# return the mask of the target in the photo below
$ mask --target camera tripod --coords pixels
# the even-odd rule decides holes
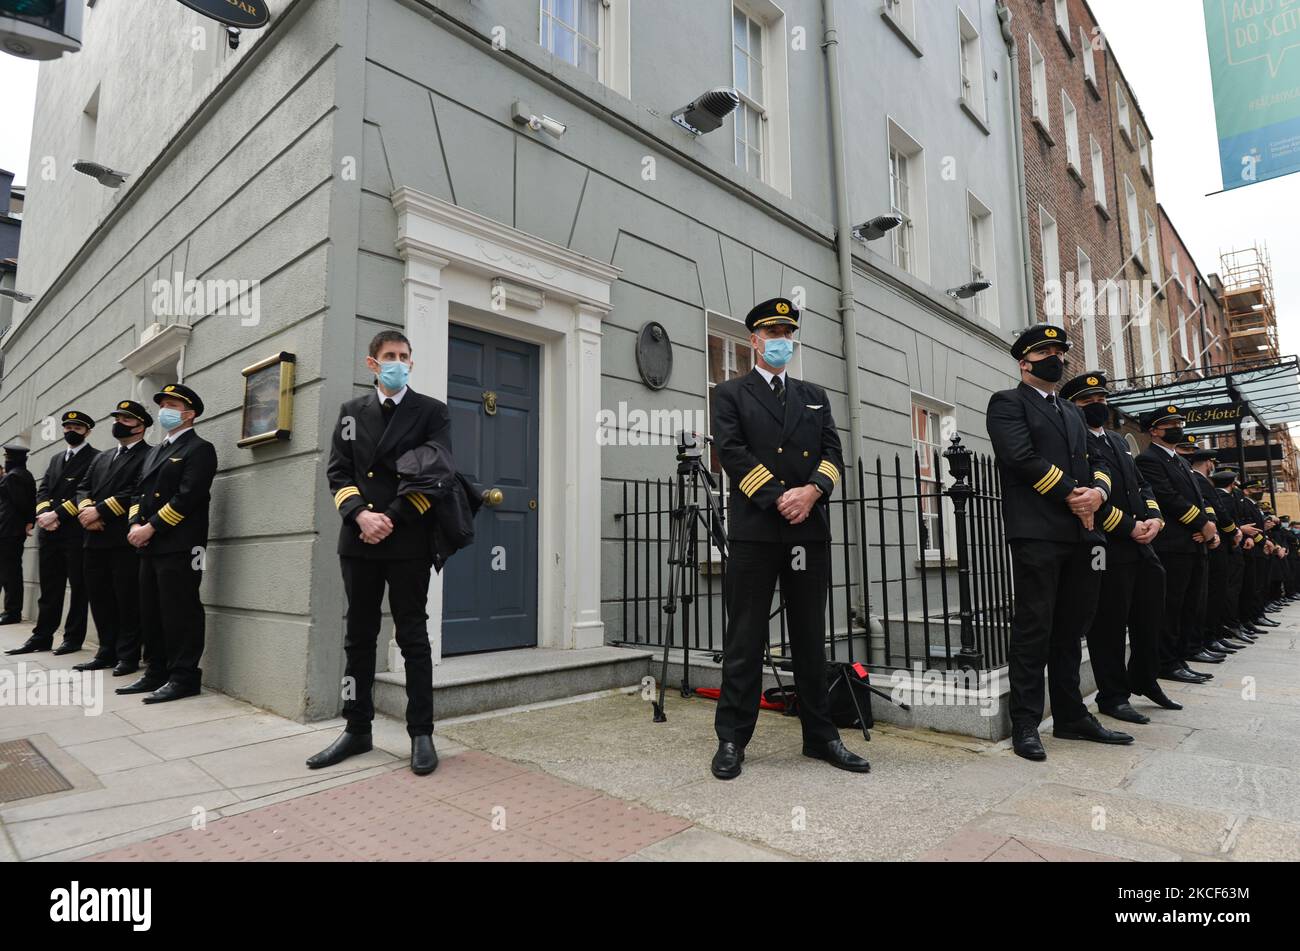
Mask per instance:
[[[683,610],[682,697],[689,697],[690,606],[694,599],[690,584],[692,573],[698,569],[699,530],[702,526],[725,560],[727,547],[720,502],[714,496],[718,484],[703,463],[703,443],[712,441],[710,437],[697,433],[678,432],[677,505],[670,511],[670,533],[668,549],[669,581],[667,596],[662,610],[667,614],[661,671],[656,700],[652,703],[654,723],[665,722],[664,699],[668,675],[669,654],[673,641],[679,604]],[[703,509],[698,503],[701,481],[705,486],[704,496],[706,503]]]

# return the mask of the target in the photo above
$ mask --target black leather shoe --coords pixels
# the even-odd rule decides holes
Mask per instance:
[[[311,770],[334,765],[350,757],[371,751],[373,747],[372,734],[351,733],[344,731],[332,744],[322,751],[308,758],[305,763]]]
[[[411,770],[418,775],[426,775],[433,772],[438,764],[438,759],[431,735],[420,735],[412,738],[412,747]]]
[[[38,652],[43,652],[51,650],[52,641],[46,641],[42,638],[32,637],[19,647],[4,651],[6,655],[17,655]]]
[[[83,647],[80,645],[73,645],[65,640],[58,647],[53,650],[53,654],[58,655],[63,655],[80,651]]]
[[[1185,673],[1189,674],[1200,682],[1203,683],[1214,679],[1214,675],[1207,672],[1197,671],[1185,665],[1181,668]]]
[[[1146,724],[1150,722],[1150,718],[1135,710],[1128,702],[1111,707],[1099,708],[1100,712],[1110,717],[1120,720],[1137,724]]]
[[[153,692],[142,698],[143,703],[148,704],[163,703],[199,695],[201,691],[198,686],[188,687],[169,681]]]
[[[1042,761],[1046,759],[1046,754],[1037,729],[1032,726],[1013,726],[1013,750],[1017,756],[1034,761]]]
[[[1054,727],[1053,734],[1056,738],[1083,740],[1107,744],[1120,745],[1130,744],[1134,741],[1131,735],[1107,729],[1093,715],[1089,714],[1081,719]]]
[[[115,693],[121,695],[143,693],[152,693],[166,684],[166,679],[151,678],[147,674],[136,681],[123,687],[116,688]]]
[[[730,780],[740,775],[743,758],[743,749],[732,742],[720,741],[717,751],[711,762],[711,773],[720,780]]]
[[[114,668],[114,662],[107,660],[102,660],[98,658],[94,658],[90,661],[74,665],[72,669],[76,671],[90,671]]]
[[[20,614],[4,614],[0,616],[0,625],[5,625],[21,623],[22,619]]]
[[[866,773],[870,771],[870,766],[869,762],[846,748],[839,738],[825,743],[813,744],[804,743],[802,755],[824,761],[843,770],[860,773]]]
[[[1270,627],[1276,627],[1280,626],[1280,623],[1267,617],[1260,617],[1253,622],[1255,626]]]
[[[1261,636],[1264,632],[1252,624],[1243,624],[1240,632],[1256,637]]]
[[[1227,655],[1236,653],[1240,648],[1227,643],[1224,639],[1220,638],[1211,642],[1206,646],[1210,650]]]
[[[1241,650],[1255,643],[1257,639],[1253,636],[1242,633],[1221,639],[1223,643]]]
[[[1223,655],[1216,654],[1203,649],[1186,660],[1204,663],[1223,663],[1225,659]]]
[[[1151,687],[1135,694],[1145,697],[1164,709],[1173,710],[1179,710],[1183,709],[1183,705],[1169,698],[1158,685],[1154,684]]]
[[[1168,680],[1191,684],[1195,684],[1204,682],[1202,677],[1191,671],[1186,668],[1176,668],[1176,669],[1162,672],[1158,674],[1158,679]]]
[[[135,664],[129,664],[119,661],[112,671],[112,676],[117,677],[129,675],[137,672],[140,668]]]

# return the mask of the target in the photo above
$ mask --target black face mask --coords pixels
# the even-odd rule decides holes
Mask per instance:
[[[1184,436],[1184,430],[1182,427],[1166,429],[1162,437],[1163,441],[1170,444],[1174,444],[1180,442]]]
[[[114,438],[120,439],[132,436],[134,428],[132,425],[119,422],[115,422],[112,426],[112,434]]]
[[[1064,374],[1064,362],[1059,355],[1054,355],[1035,362],[1031,362],[1031,374],[1047,382],[1052,383],[1058,382]]]
[[[64,439],[69,445],[74,447],[82,444],[85,439],[85,435],[74,431],[68,431],[64,433]]]
[[[1082,407],[1083,413],[1090,428],[1099,428],[1104,426],[1110,419],[1110,413],[1109,406],[1105,403],[1091,403]]]

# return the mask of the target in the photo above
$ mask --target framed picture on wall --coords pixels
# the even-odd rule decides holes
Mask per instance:
[[[241,434],[237,444],[240,448],[269,442],[290,440],[292,428],[294,371],[296,355],[288,352],[280,352],[242,370],[245,381]]]

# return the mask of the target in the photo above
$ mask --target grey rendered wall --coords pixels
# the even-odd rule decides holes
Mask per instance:
[[[602,341],[602,407],[693,412],[706,409],[706,308],[740,317],[758,300],[802,286],[807,294],[801,373],[827,388],[842,437],[848,439],[842,332],[836,314],[837,275],[831,223],[829,139],[820,0],[783,2],[788,25],[806,28],[810,49],[789,54],[793,195],[787,198],[738,171],[731,160],[730,128],[690,141],[663,118],[709,86],[730,82],[728,2],[632,1],[631,102],[554,60],[537,46],[537,4],[532,0],[435,0],[425,3],[369,0],[356,349],[380,326],[401,324],[401,263],[393,248],[397,225],[387,197],[394,186],[410,185],[622,268]],[[964,3],[984,33],[989,90],[989,133],[981,131],[957,108],[956,7],[920,24],[925,59],[917,59],[880,20],[877,4],[840,3],[851,200],[855,221],[885,211],[889,200],[884,130],[889,113],[927,146],[934,284],[921,283],[859,246],[857,289],[863,398],[867,423],[864,454],[911,452],[910,405],[913,390],[956,405],[960,430],[975,449],[988,449],[982,418],[990,391],[1007,385],[1006,328],[1021,326],[1016,220],[1002,45],[991,0]],[[610,639],[619,638],[621,584],[620,480],[673,473],[672,449],[662,446],[613,446],[603,452],[605,538],[602,587]],[[977,322],[942,295],[942,288],[968,279],[964,191],[969,187],[995,212],[1002,327]],[[655,393],[640,384],[633,355],[635,332],[649,318],[663,322],[674,344],[674,371],[668,387]],[[508,114],[516,98],[569,124],[561,140],[515,131]],[[939,155],[956,154],[957,179],[940,178]],[[640,174],[645,155],[657,160],[657,180],[645,182]],[[489,40],[495,26],[503,28],[507,49],[493,52]],[[354,385],[369,383],[357,366]]]
[[[49,454],[37,423],[74,405],[101,417],[132,385],[118,359],[137,345],[141,331],[155,319],[149,310],[152,280],[182,269],[187,277],[260,280],[260,320],[253,326],[215,314],[195,318],[185,358],[185,380],[203,395],[207,408],[198,430],[216,445],[221,466],[213,488],[211,540],[202,593],[209,614],[205,680],[219,689],[290,716],[304,716],[313,623],[317,520],[322,480],[320,413],[327,304],[335,74],[336,4],[322,0],[292,5],[210,101],[205,112],[176,138],[141,139],[129,166],[134,178],[120,193],[106,193],[107,217],[89,240],[68,242],[57,226],[67,203],[54,184],[30,190],[22,266],[30,274],[45,268],[53,284],[6,346],[6,374],[0,412],[4,437],[26,432],[33,440],[32,470],[42,472]],[[108,63],[99,122],[101,135],[122,137],[161,130],[148,112],[192,109],[188,88],[176,83],[185,70],[168,55],[149,56],[154,47],[168,48],[176,5],[114,3],[88,38],[90,56],[79,63],[85,69]],[[282,349],[298,354],[293,441],[255,449],[237,449],[243,391],[240,369]],[[95,78],[69,74],[42,86],[33,155],[71,152],[58,115],[77,103],[63,92]],[[102,449],[112,444],[102,424],[91,441]],[[35,577],[34,550],[27,563],[28,586]]]

